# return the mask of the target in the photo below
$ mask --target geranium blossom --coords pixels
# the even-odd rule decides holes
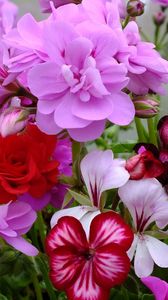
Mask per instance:
[[[168,300],[168,283],[166,281],[162,280],[159,278],[152,276],[147,277],[141,278],[142,283],[148,287],[152,292],[154,295],[156,300]]]
[[[16,5],[11,1],[5,0],[0,0],[0,36],[1,36],[5,33],[9,32],[14,26],[16,22],[17,12],[18,14],[18,9]]]
[[[80,206],[61,210],[57,212],[52,216],[51,223],[51,228],[55,225],[61,217],[66,216],[74,216],[79,219],[83,226],[88,237],[90,224],[92,220],[96,215],[100,214],[100,210],[102,209],[101,196],[103,192],[110,189],[119,187],[123,185],[128,181],[129,177],[129,173],[125,169],[125,161],[121,159],[114,159],[112,151],[110,150],[102,151],[96,150],[89,153],[82,159],[80,167],[83,179],[87,188],[90,200],[90,206]],[[99,164],[96,163],[99,162]]]
[[[46,35],[45,37],[46,45],[50,61],[36,66],[30,70],[28,77],[28,84],[33,94],[38,97],[37,116],[36,115],[37,124],[41,130],[50,134],[57,133],[66,128],[71,136],[75,139],[81,141],[85,141],[93,139],[99,136],[103,131],[106,119],[116,124],[125,125],[132,121],[134,114],[134,107],[132,102],[128,96],[120,90],[127,84],[126,69],[123,65],[118,63],[113,57],[116,53],[118,48],[118,39],[114,32],[110,33],[107,29],[93,30],[89,32],[87,27],[77,30],[69,23],[56,21],[50,22],[45,26]],[[41,88],[45,85],[46,89]]]
[[[134,269],[136,274],[140,277],[144,277],[148,276],[152,273],[154,266],[154,261],[158,266],[168,268],[168,258],[167,253],[168,249],[168,245],[167,245],[154,237],[150,235],[149,229],[151,225],[154,221],[159,229],[163,229],[168,223],[168,199],[167,195],[159,182],[155,179],[144,179],[136,181],[131,180],[124,185],[123,187],[119,188],[119,195],[124,204],[128,209],[131,215],[133,220],[135,233],[134,237],[134,241],[129,251],[129,256],[131,260],[135,253],[134,264]]]
[[[38,254],[38,250],[32,245],[23,238],[22,235],[26,234],[30,229],[36,219],[36,215],[35,210],[34,212],[29,204],[16,201],[16,202],[3,205],[0,205],[0,237],[2,238],[9,244],[19,251],[20,251],[29,256],[34,256]]]
[[[78,0],[52,0],[53,5],[54,3],[55,8],[59,8],[57,7],[64,5],[71,3],[78,4],[82,1]],[[39,0],[42,11],[42,12],[47,13],[52,11],[51,6],[51,1],[49,0]]]
[[[68,299],[79,300],[104,300],[108,299],[110,288],[123,282],[126,278],[129,271],[130,264],[126,253],[132,242],[133,236],[132,232],[119,215],[113,212],[108,212],[97,216],[93,219],[90,228],[90,233],[88,241],[85,232],[80,222],[75,217],[64,217],[58,220],[58,224],[53,227],[48,236],[46,242],[46,248],[50,261],[50,277],[55,287],[66,291]]]

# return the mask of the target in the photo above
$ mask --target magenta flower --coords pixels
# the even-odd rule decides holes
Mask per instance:
[[[26,234],[30,229],[33,223],[35,222],[36,218],[36,214],[29,204],[20,202],[21,201],[15,201],[17,202],[13,202],[3,205],[0,206],[0,237],[4,239],[6,242],[17,250],[20,251],[29,256],[35,256],[38,254],[38,250],[32,245],[23,238],[22,235]]]
[[[79,300],[87,300],[91,299],[98,300],[104,300],[108,299],[110,290],[113,286],[121,284],[126,278],[128,274],[130,266],[130,263],[126,253],[132,242],[133,236],[132,232],[119,215],[113,212],[108,212],[96,216],[92,221],[90,228],[90,234],[88,240],[80,222],[75,217],[64,217],[59,220],[57,225],[50,231],[46,241],[46,247],[47,253],[50,259],[50,277],[52,282],[57,289],[65,290],[67,295],[68,299]]]
[[[52,216],[51,223],[51,227],[57,224],[60,217],[67,216],[74,216],[80,221],[82,225],[85,230],[87,237],[89,234],[89,230],[91,221],[96,215],[100,214],[100,209],[102,208],[102,204],[100,201],[102,193],[107,190],[114,188],[117,188],[123,185],[127,182],[129,178],[129,174],[125,168],[125,161],[121,159],[113,159],[113,154],[111,150],[102,151],[96,150],[86,155],[82,160],[80,165],[82,176],[88,192],[89,196],[88,203],[90,202],[90,206],[85,205],[64,209],[57,212]],[[99,164],[96,163],[99,162]]]
[[[88,32],[87,27],[80,28],[81,34],[70,23],[56,22],[50,22],[46,28],[46,45],[50,61],[36,66],[30,70],[28,77],[28,84],[31,91],[39,99],[38,104],[38,110],[36,118],[37,124],[42,131],[51,134],[57,133],[66,128],[73,139],[80,141],[85,141],[92,140],[100,136],[104,129],[106,119],[116,124],[125,125],[131,122],[135,113],[133,104],[129,97],[120,90],[127,84],[126,69],[123,65],[118,63],[113,57],[117,51],[118,47],[118,41],[116,35],[105,29]]]
[[[159,267],[168,268],[168,258],[167,254],[168,250],[168,245],[162,242],[153,236],[158,231],[150,232],[149,227],[154,221],[159,229],[163,229],[168,223],[168,206],[167,195],[164,189],[159,182],[155,179],[143,179],[136,181],[131,180],[126,183],[123,187],[119,188],[119,195],[124,204],[128,209],[132,217],[133,221],[135,234],[134,237],[134,241],[128,253],[131,260],[134,256],[134,268],[135,272],[138,277],[144,277],[148,276],[152,273],[154,266],[154,261]]]
[[[152,276],[147,277],[141,278],[142,283],[148,287],[152,292],[154,295],[156,300],[168,300],[168,283],[164,281],[159,278]]]

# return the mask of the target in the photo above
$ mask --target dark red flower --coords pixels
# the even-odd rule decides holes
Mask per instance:
[[[126,252],[131,246],[133,239],[133,233],[129,227],[117,213],[112,212],[108,212],[97,215],[92,221],[90,228],[90,235],[88,239],[81,224],[76,218],[67,216],[59,219],[57,224],[51,230],[46,240],[46,250],[50,260],[50,277],[52,282],[57,289],[65,290],[69,300],[104,300],[108,299],[110,290],[113,286],[118,285],[123,283],[127,276],[130,268],[130,262]]]
[[[161,142],[162,145],[160,145],[164,148],[167,148],[168,150],[168,116],[165,116],[161,118],[158,124],[158,130]]]
[[[144,178],[150,178],[157,177],[164,173],[165,167],[164,169],[164,164],[160,161],[156,154],[157,152],[156,153],[157,148],[154,152],[154,146],[149,147],[149,144],[139,144],[138,150],[138,154],[128,159],[126,163],[126,168],[130,175],[130,179],[137,180]],[[151,149],[151,151],[149,150],[147,149]]]
[[[4,137],[0,136],[0,203],[6,203],[12,200],[16,200],[18,196],[28,192],[31,195],[36,198],[40,197],[49,190],[57,183],[59,163],[55,160],[52,157],[57,141],[56,136],[49,136],[43,133],[34,125],[28,125],[26,129],[23,133]]]

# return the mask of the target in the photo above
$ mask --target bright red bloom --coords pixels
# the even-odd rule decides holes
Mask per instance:
[[[88,240],[81,224],[76,218],[67,216],[59,219],[57,224],[51,230],[46,240],[46,250],[50,260],[50,277],[53,284],[57,289],[65,290],[69,300],[104,300],[108,299],[110,290],[113,286],[121,284],[127,277],[130,267],[130,262],[126,252],[131,246],[133,239],[133,233],[129,227],[117,213],[113,212],[108,212],[97,215],[92,221],[90,228],[90,235]]]
[[[145,178],[151,178],[160,176],[164,172],[165,168],[164,165],[155,154],[154,147],[154,145],[146,144],[141,144],[143,145],[139,145],[138,152],[138,154],[128,159],[126,163],[126,170],[128,171],[130,175],[130,179],[135,180],[137,180]]]
[[[40,197],[54,186],[57,182],[59,163],[55,160],[52,157],[56,144],[57,140],[55,136],[49,136],[43,133],[34,125],[28,125],[26,129],[23,133],[4,137],[0,136],[0,203],[6,203],[12,200],[16,200],[18,196],[28,192],[31,195],[36,198]]]

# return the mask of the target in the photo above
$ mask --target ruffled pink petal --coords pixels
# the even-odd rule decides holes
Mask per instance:
[[[81,224],[76,218],[68,216],[59,219],[57,224],[52,228],[46,240],[46,250],[49,256],[56,248],[57,248],[61,246],[73,246],[77,248],[75,249],[84,249],[88,248],[88,244],[84,230]]]
[[[43,114],[38,111],[37,110],[36,119],[36,123],[39,129],[43,132],[50,135],[59,133],[61,130],[62,132],[62,128],[58,127],[55,122],[54,119],[54,113],[48,114]]]
[[[148,287],[152,292],[157,300],[167,300],[168,298],[168,283],[164,281],[159,278],[152,276],[147,277],[141,278],[142,283]]]
[[[133,233],[130,228],[124,221],[120,216],[120,215],[114,212],[108,212],[100,214],[94,218],[91,224],[90,233],[90,241],[91,247],[95,248],[100,247],[107,245],[111,243],[115,243],[121,246],[124,250],[128,250],[130,247],[133,241]]]
[[[87,126],[83,128],[75,129],[68,129],[68,131],[70,135],[73,139],[78,141],[81,142],[85,142],[93,140],[99,137],[103,133],[105,126],[105,120],[101,120],[103,121],[96,121],[92,122]]]
[[[128,274],[130,267],[130,261],[124,250],[118,245],[113,243],[111,244],[106,246],[100,247],[96,250],[95,256],[93,261],[94,277],[97,284],[107,289],[113,287],[113,286],[122,284],[123,282],[126,278]]]

